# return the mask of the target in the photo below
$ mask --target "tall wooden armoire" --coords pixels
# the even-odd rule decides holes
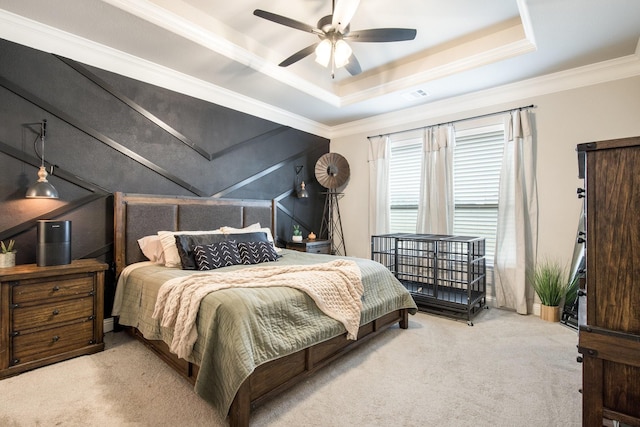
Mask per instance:
[[[612,425],[614,421],[633,426],[640,426],[640,137],[620,139],[579,144],[577,148],[581,173],[584,172],[586,213],[586,322],[579,327],[579,351],[582,355],[583,365],[583,425],[591,427],[606,425]]]

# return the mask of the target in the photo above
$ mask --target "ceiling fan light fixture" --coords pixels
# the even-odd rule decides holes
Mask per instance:
[[[337,68],[341,68],[349,63],[349,59],[353,52],[351,47],[343,40],[338,40],[335,45],[334,56],[335,65]]]
[[[327,39],[325,39],[316,47],[315,51],[316,57],[315,61],[325,67],[328,67],[331,57],[333,47],[331,41]]]

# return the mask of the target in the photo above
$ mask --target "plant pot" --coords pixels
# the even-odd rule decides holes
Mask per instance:
[[[560,322],[560,313],[559,306],[552,306],[540,305],[540,319],[551,322]]]
[[[0,253],[0,268],[14,267],[15,265],[15,252],[10,252],[6,253]]]
[[[303,239],[301,235],[296,236],[295,234],[293,237],[292,235],[292,241],[297,242],[301,242]]]

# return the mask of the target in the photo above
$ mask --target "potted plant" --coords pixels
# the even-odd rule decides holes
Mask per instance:
[[[293,227],[293,233],[292,240],[295,242],[301,242],[302,240],[302,233],[298,224],[294,224]]]
[[[530,280],[534,290],[540,299],[541,303],[540,317],[544,320],[554,322],[560,321],[560,306],[566,296],[569,286],[569,282],[565,270],[558,262],[546,260],[537,265],[531,276]]]
[[[14,249],[15,241],[10,239],[7,245],[4,241],[0,241],[0,247],[1,251],[0,256],[0,268],[11,267],[15,266],[15,255],[16,251]]]

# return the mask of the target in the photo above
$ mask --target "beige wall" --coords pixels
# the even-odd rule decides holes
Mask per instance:
[[[580,143],[640,135],[640,76],[521,100],[515,103],[496,105],[481,110],[465,111],[419,123],[410,122],[400,127],[386,128],[371,128],[369,132],[331,139],[330,151],[342,154],[350,163],[351,177],[340,203],[341,214],[347,255],[370,258],[370,237],[368,231],[369,180],[367,159],[368,147],[367,135],[375,135],[454,120],[531,104],[538,106],[533,111],[537,136],[537,177],[539,201],[539,256],[558,258],[569,264],[573,249],[581,203],[576,196],[576,188],[582,184],[578,177],[576,145]]]

